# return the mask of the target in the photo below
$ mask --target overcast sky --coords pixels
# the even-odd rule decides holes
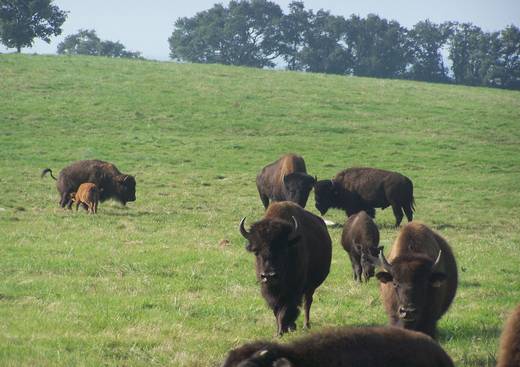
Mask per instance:
[[[211,0],[151,0],[147,1],[137,0],[55,0],[54,2],[60,9],[69,11],[68,17],[63,26],[62,35],[53,38],[50,44],[37,40],[32,48],[24,48],[21,52],[31,53],[54,54],[58,45],[66,35],[75,33],[80,29],[94,29],[102,40],[120,41],[129,51],[140,51],[147,59],[168,60],[169,51],[167,39],[172,33],[175,20],[180,17],[191,17],[196,13],[210,8],[219,1]],[[500,30],[511,24],[520,26],[520,0],[438,0],[432,1],[412,0],[305,0],[305,7],[313,10],[324,9],[335,15],[349,16],[354,13],[363,17],[372,12],[389,20],[396,20],[408,29],[421,20],[428,19],[437,23],[449,20],[455,21],[470,22],[488,31]],[[291,0],[273,0],[286,11]],[[1,46],[0,51],[8,51]],[[227,0],[220,3],[228,4]]]

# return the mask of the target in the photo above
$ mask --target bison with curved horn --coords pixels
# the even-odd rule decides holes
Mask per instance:
[[[520,366],[520,303],[511,314],[506,322],[500,338],[500,344],[497,367],[516,367]]]
[[[380,290],[383,302],[390,321],[391,325],[419,331],[435,337],[436,333],[436,323],[448,309],[454,299],[458,282],[458,273],[455,259],[449,244],[438,234],[422,223],[412,222],[403,227],[394,243],[387,261],[382,251],[380,254],[380,264],[383,269],[375,275],[381,283]]]
[[[295,322],[299,313],[299,308],[304,298],[305,327],[310,327],[310,308],[313,301],[313,294],[326,278],[330,270],[332,249],[330,236],[322,219],[300,207],[295,203],[285,201],[272,203],[268,208],[263,219],[253,224],[248,231],[245,227],[245,218],[242,219],[239,226],[240,232],[247,241],[246,250],[254,254],[256,261],[256,276],[261,285],[261,293],[276,317],[277,331],[279,335],[297,328]]]

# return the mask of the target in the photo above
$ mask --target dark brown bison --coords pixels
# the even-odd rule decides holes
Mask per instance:
[[[230,351],[222,367],[454,367],[451,359],[438,343],[428,336],[418,332],[392,327],[367,327],[365,328],[343,328],[333,329],[303,337],[288,344],[281,344],[264,341],[249,343]]]
[[[53,176],[51,169],[47,168],[42,171],[42,178],[48,171],[52,178],[57,180],[57,187],[61,197],[60,202],[61,208],[66,206],[70,209],[72,202],[70,195],[78,190],[78,188],[82,183],[89,182],[94,183],[100,190],[100,201],[104,201],[111,198],[121,202],[124,206],[127,202],[136,201],[135,193],[136,183],[134,176],[121,173],[114,164],[98,160],[85,160],[76,162],[63,169],[60,173],[58,179]]]
[[[99,200],[100,192],[95,184],[91,183],[82,183],[79,187],[77,192],[71,194],[72,201],[76,203],[76,212],[81,204],[85,206],[89,214],[96,214]]]
[[[423,224],[412,221],[402,228],[394,243],[387,261],[382,251],[380,253],[381,266],[385,269],[375,274],[381,283],[380,290],[386,311],[392,325],[420,331],[434,337],[436,333],[436,323],[448,309],[454,299],[458,282],[458,274],[455,258],[449,245],[442,237]]]
[[[364,210],[349,217],[344,225],[341,240],[341,244],[348,254],[351,261],[354,279],[361,282],[363,277],[367,281],[373,276],[375,267],[378,263],[378,257],[380,249],[378,248],[379,240],[379,231],[376,225],[370,216]]]
[[[520,366],[520,305],[518,305],[512,313],[505,324],[500,340],[500,344],[497,367],[516,367]]]
[[[403,218],[403,209],[408,220],[412,222],[414,207],[413,185],[411,180],[399,173],[371,168],[350,168],[340,172],[331,180],[320,180],[315,185],[315,205],[322,215],[326,213],[329,208],[336,208],[345,210],[348,217],[364,209],[371,217],[375,217],[375,208],[385,208],[391,205],[396,221],[396,226],[399,226]]]
[[[304,299],[305,322],[304,326],[309,328],[309,313],[315,290],[326,278],[330,270],[331,258],[331,240],[326,227],[322,219],[307,211],[295,203],[285,201],[271,203],[267,210],[263,219],[253,224],[248,232],[244,227],[245,217],[240,223],[240,232],[247,241],[246,249],[256,255],[256,276],[261,285],[261,293],[276,317],[277,329],[279,335],[296,328],[295,321],[299,313],[299,307]]]
[[[307,174],[304,159],[300,156],[292,154],[288,154],[283,156],[276,161],[263,168],[257,176],[256,182],[261,201],[267,210],[270,201],[291,201],[297,203],[304,208],[308,199],[309,194],[312,189],[316,179]]]

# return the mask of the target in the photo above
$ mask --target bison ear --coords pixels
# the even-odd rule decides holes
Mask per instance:
[[[382,283],[387,283],[392,281],[393,279],[392,275],[389,273],[385,271],[381,271],[376,274],[376,278]]]
[[[446,279],[446,277],[447,277],[445,273],[440,273],[436,272],[438,273],[433,273],[430,277],[430,285],[435,288],[439,288]]]

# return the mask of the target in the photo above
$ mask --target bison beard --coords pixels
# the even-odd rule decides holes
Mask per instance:
[[[64,168],[60,173],[57,180],[53,175],[51,169],[47,168],[42,171],[42,177],[49,172],[52,178],[56,180],[57,189],[60,194],[60,206],[70,208],[72,204],[70,197],[71,194],[77,191],[80,184],[89,182],[93,183],[100,189],[100,201],[104,201],[108,199],[114,199],[120,202],[125,206],[127,202],[136,201],[135,192],[136,182],[133,176],[124,174],[119,171],[116,166],[110,163],[98,160],[87,160],[76,162]]]
[[[246,344],[229,352],[227,357],[221,367],[345,367],[349,366],[368,367],[453,367],[453,362],[440,345],[424,334],[412,331],[390,327],[369,327],[365,328],[341,328],[333,329],[301,338],[288,344],[282,344],[260,341]]]

